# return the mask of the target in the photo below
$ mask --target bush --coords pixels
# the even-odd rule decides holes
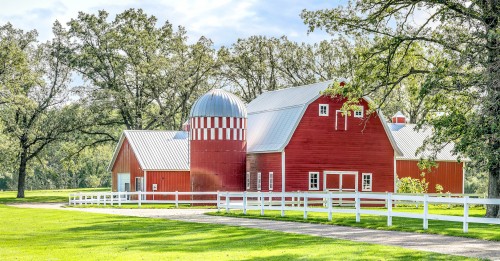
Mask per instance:
[[[415,194],[427,193],[428,189],[428,182],[425,182],[425,178],[421,179],[423,180],[418,179],[414,179],[410,177],[403,177],[405,178],[398,179],[397,186],[398,190],[396,191],[399,193],[417,193]]]

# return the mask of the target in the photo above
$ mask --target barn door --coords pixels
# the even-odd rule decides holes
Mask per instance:
[[[324,171],[324,191],[347,192],[354,192],[358,191],[358,171]]]
[[[354,171],[325,171],[323,176],[324,180],[323,185],[324,183],[324,191],[341,192],[354,192],[358,191],[358,172]],[[333,205],[344,206],[350,206],[354,205],[354,198],[333,198]]]

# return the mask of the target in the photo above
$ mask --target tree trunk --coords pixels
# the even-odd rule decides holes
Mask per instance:
[[[488,193],[488,198],[499,198],[500,186],[500,175],[499,173],[500,169],[497,167],[495,167],[490,170],[489,176]],[[496,217],[500,218],[500,212],[499,210],[500,206],[498,205],[487,205],[487,208],[486,217]]]
[[[17,198],[24,198],[25,196],[25,190],[26,172],[26,168],[28,159],[26,150],[23,150],[20,157],[19,173],[18,180],[18,189]]]

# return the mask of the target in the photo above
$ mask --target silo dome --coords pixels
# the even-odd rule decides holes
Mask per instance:
[[[231,93],[221,89],[213,89],[202,96],[196,101],[191,110],[190,115],[191,118],[196,117],[224,117],[245,118],[247,117],[247,113],[245,104],[235,95]]]

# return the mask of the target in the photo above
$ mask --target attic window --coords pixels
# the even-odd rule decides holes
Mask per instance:
[[[362,118],[363,117],[364,107],[362,106],[358,106],[357,105],[358,109],[354,111],[354,117],[358,118]]]
[[[319,104],[319,116],[326,116],[330,115],[328,113],[328,108],[329,108],[328,104]]]

